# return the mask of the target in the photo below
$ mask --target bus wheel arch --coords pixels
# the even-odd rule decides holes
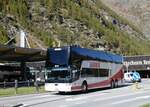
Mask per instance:
[[[88,93],[88,86],[87,81],[83,81],[82,85],[81,86],[82,92],[86,93],[87,91]]]

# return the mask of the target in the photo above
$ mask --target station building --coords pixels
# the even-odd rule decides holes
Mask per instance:
[[[141,56],[124,56],[124,63],[123,61],[124,65],[125,72],[128,71],[135,71],[139,72],[142,78],[150,78],[150,56],[145,55]]]
[[[29,80],[33,76],[30,74],[38,70],[39,71],[41,72],[44,63],[40,63],[38,62],[42,62],[46,60],[46,54],[47,54],[46,50],[39,49],[27,48],[18,47],[10,46],[0,45],[0,62],[3,62],[1,63],[0,64],[0,82],[3,81],[14,81],[14,79],[23,80]],[[30,69],[30,67],[34,67],[36,69]],[[32,71],[31,73],[29,72]]]

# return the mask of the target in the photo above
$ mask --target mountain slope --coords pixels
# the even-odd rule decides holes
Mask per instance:
[[[102,49],[125,55],[144,54],[149,54],[150,52],[149,46],[150,46],[149,42],[141,32],[141,31],[132,24],[123,18],[122,18],[115,13],[106,6],[99,0],[35,0],[37,1],[31,0],[8,0],[4,1],[0,0],[0,12],[1,10],[0,19],[0,26],[1,24],[0,30],[3,40],[2,44],[6,43],[6,41],[15,36],[19,34],[20,29],[23,29],[28,35],[30,39],[29,41],[32,47],[39,48],[38,44],[42,44],[43,47],[49,47],[61,45],[61,46],[66,45],[70,45],[74,44],[79,45],[90,48],[98,49]],[[18,41],[14,40],[13,43]]]
[[[110,7],[115,11],[124,17],[130,20],[143,31],[144,35],[147,36],[150,40],[150,0],[103,0],[104,3]]]

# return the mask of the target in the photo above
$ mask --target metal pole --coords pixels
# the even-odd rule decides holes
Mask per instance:
[[[26,67],[26,62],[21,62],[21,72],[23,76],[23,80],[25,80],[26,82],[27,78]]]
[[[129,66],[130,65],[126,64],[126,69],[128,73],[128,68]]]
[[[36,92],[38,93],[39,91],[38,83],[39,82],[35,81]]]
[[[38,83],[37,78],[37,71],[35,71],[35,84],[37,94],[39,91]]]
[[[6,81],[4,81],[4,88],[6,88]]]
[[[15,94],[17,94],[18,82],[18,80],[15,80]]]
[[[30,81],[28,79],[27,83],[28,81],[28,88],[30,85]]]

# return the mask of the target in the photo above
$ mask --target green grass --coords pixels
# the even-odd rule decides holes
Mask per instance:
[[[36,88],[34,87],[21,87],[17,89],[17,94],[15,92],[15,88],[12,88],[0,89],[0,97],[3,96],[9,96],[18,95],[29,94],[37,93]],[[44,88],[42,85],[39,90],[39,93],[45,92],[44,89]]]
[[[141,106],[139,107],[150,107],[150,104],[146,104]]]

